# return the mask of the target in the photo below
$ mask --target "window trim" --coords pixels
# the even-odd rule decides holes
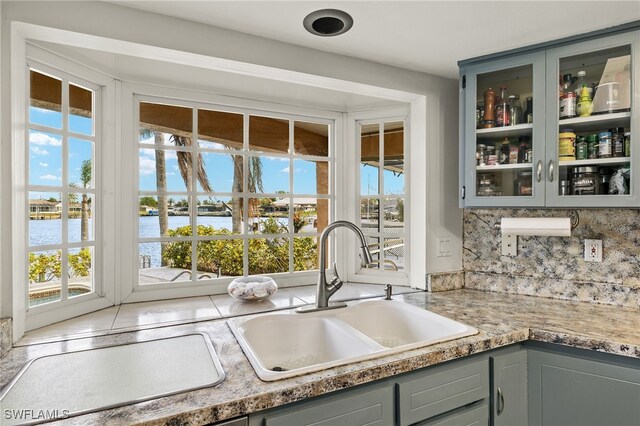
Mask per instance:
[[[94,276],[95,288],[92,294],[67,300],[62,304],[57,303],[45,304],[29,307],[28,298],[29,285],[27,255],[29,251],[28,230],[29,188],[27,173],[28,169],[29,129],[28,109],[30,96],[29,89],[29,73],[31,68],[62,77],[75,83],[83,84],[100,92],[95,103],[96,117],[101,115],[101,119],[95,119],[95,138],[104,141],[113,139],[113,126],[104,125],[114,118],[112,106],[115,89],[114,80],[89,68],[25,42],[16,53],[21,60],[12,60],[12,75],[17,76],[12,89],[12,163],[23,167],[12,167],[12,225],[13,231],[12,246],[13,306],[14,330],[18,333],[114,305],[113,278],[114,258],[109,248],[114,246],[108,232],[109,224],[107,219],[110,215],[104,195],[110,189],[103,184],[109,181],[108,161],[100,144],[95,144],[94,159],[95,169],[94,173],[96,198],[103,206],[100,211],[94,210]]]
[[[127,232],[131,237],[127,249],[120,251],[124,254],[120,258],[126,275],[122,276],[121,296],[124,303],[171,298],[190,297],[225,293],[228,285],[234,278],[232,277],[210,280],[192,281],[189,285],[178,288],[173,283],[161,283],[152,285],[140,285],[138,279],[138,260],[137,256],[139,240],[137,223],[125,217],[138,217],[139,203],[139,196],[144,195],[138,188],[139,177],[137,164],[139,144],[138,140],[139,110],[137,106],[139,102],[154,102],[193,108],[213,109],[219,111],[242,114],[246,116],[255,115],[289,120],[292,127],[294,121],[314,122],[330,125],[329,152],[329,170],[337,170],[336,136],[344,114],[328,111],[297,107],[262,101],[239,99],[182,89],[139,83],[123,82],[122,115],[130,118],[123,129],[124,147],[133,147],[123,149],[122,162],[124,168],[133,171],[129,177],[123,176],[123,180],[134,182],[130,189],[123,186],[123,196],[129,206],[123,205],[121,223],[129,223]],[[300,272],[289,271],[284,273],[264,274],[275,278],[281,287],[316,283],[318,271]],[[330,200],[330,217],[336,218],[337,195],[336,190],[336,173],[330,171],[329,194],[322,197]],[[240,237],[244,240],[259,238],[279,237],[281,235],[247,234]],[[244,119],[245,145],[248,140],[248,119]],[[268,157],[297,158],[293,153],[274,155]],[[293,188],[290,188],[289,198],[303,197],[310,194],[293,194]],[[319,237],[320,233],[300,234],[300,237]],[[225,152],[220,150],[208,149],[201,152]],[[290,145],[295,135],[290,132]],[[324,157],[304,156],[324,160]],[[128,149],[136,150],[134,157]],[[190,195],[199,193],[196,191],[188,191]],[[332,252],[336,245],[332,242]],[[290,182],[294,176],[290,173]]]

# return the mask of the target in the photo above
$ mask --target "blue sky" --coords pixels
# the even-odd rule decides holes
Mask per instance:
[[[73,183],[81,188],[80,175],[80,168],[83,160],[93,160],[93,142],[80,137],[68,139],[68,182],[62,183],[62,136],[54,131],[46,132],[32,129],[29,133],[29,184],[61,187]],[[31,107],[29,111],[30,122],[58,129],[62,129],[62,113],[54,111]],[[79,134],[91,135],[93,131],[92,119],[78,116],[69,115],[69,130]],[[38,193],[31,193],[30,197],[35,197]],[[42,198],[48,198],[48,194]]]
[[[275,193],[281,191],[290,194],[290,175],[293,161],[294,194],[316,194],[316,166],[314,162],[296,159],[292,161],[286,158],[262,156],[263,193]],[[211,186],[215,192],[224,193],[232,193],[234,163],[231,154],[221,153],[203,152],[202,154],[208,178]],[[144,145],[153,143],[152,138],[141,141],[142,145],[139,151],[140,190],[147,191],[156,191],[155,161],[155,149]],[[167,190],[183,192],[186,188],[178,167],[176,151],[166,150],[165,155],[167,174]],[[198,191],[203,190],[198,182]]]
[[[360,165],[360,171],[361,181],[360,190],[362,196],[371,195],[377,195],[379,190],[378,179],[379,172],[377,167],[366,165]],[[399,176],[388,170],[384,170],[384,195],[395,195],[404,193],[404,174],[399,175]]]

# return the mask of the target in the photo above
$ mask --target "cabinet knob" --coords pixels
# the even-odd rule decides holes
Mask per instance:
[[[548,178],[550,182],[553,182],[554,176],[554,164],[553,160],[549,160],[548,167]]]

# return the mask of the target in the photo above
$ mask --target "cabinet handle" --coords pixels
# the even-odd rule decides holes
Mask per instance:
[[[541,182],[542,176],[542,168],[543,170],[542,162],[540,159],[537,163],[536,172],[536,178],[537,182]]]
[[[548,178],[550,182],[553,182],[554,174],[554,165],[553,160],[549,160],[548,167]]]
[[[504,397],[500,387],[498,387],[497,390],[498,403],[497,406],[497,414],[498,416],[501,415],[504,410]]]

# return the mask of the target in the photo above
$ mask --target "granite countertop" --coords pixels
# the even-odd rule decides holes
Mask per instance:
[[[217,386],[70,418],[58,423],[71,424],[205,424],[235,417],[380,379],[404,372],[527,340],[533,340],[560,344],[630,357],[640,358],[640,309],[547,299],[537,297],[464,290],[456,290],[439,293],[414,293],[394,296],[394,299],[406,302],[478,328],[479,334],[465,338],[367,361],[359,362],[297,377],[273,382],[263,382],[258,378],[224,320],[218,320],[90,338],[14,348],[2,359],[3,367],[0,373],[0,387],[4,387],[27,360],[43,355],[179,335],[201,331],[209,335],[226,373],[226,380]]]

